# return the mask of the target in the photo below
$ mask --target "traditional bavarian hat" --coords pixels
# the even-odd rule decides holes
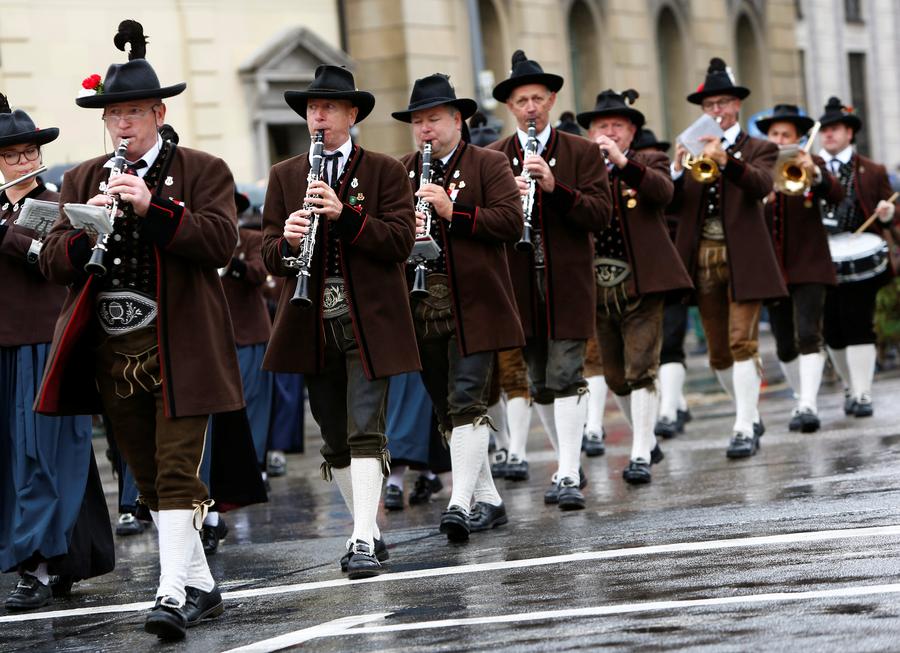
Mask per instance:
[[[829,99],[819,120],[823,128],[830,125],[838,123],[842,123],[851,128],[855,133],[862,129],[863,125],[862,120],[854,113],[851,107],[844,106],[839,98],[832,96]]]
[[[498,102],[505,102],[517,87],[530,84],[543,84],[552,92],[558,92],[563,84],[563,78],[554,74],[545,73],[539,63],[528,59],[523,50],[517,50],[511,57],[512,66],[509,78],[502,81],[493,88],[492,95]]]
[[[584,129],[589,129],[592,121],[599,117],[616,115],[625,117],[629,120],[639,129],[644,125],[646,119],[642,113],[631,106],[639,96],[638,92],[632,89],[625,90],[621,94],[608,88],[597,95],[595,109],[577,114],[577,121]]]
[[[415,81],[411,94],[409,104],[406,110],[398,111],[391,114],[396,120],[409,123],[412,119],[413,112],[444,105],[454,106],[461,112],[463,121],[467,119],[477,112],[477,101],[467,98],[457,98],[453,87],[449,81],[449,76],[441,73],[436,73]]]
[[[162,87],[154,69],[145,58],[147,40],[141,24],[133,20],[121,21],[114,39],[115,46],[124,52],[126,44],[131,44],[127,62],[123,64],[113,64],[109,66],[105,79],[101,80],[98,75],[93,75],[83,81],[83,89],[76,100],[78,106],[89,108],[102,108],[115,103],[147,99],[161,99],[177,95],[184,91],[187,86],[184,82],[169,86]]]
[[[810,117],[801,115],[798,106],[790,104],[778,104],[773,109],[772,114],[762,119],[756,121],[757,128],[763,133],[767,133],[773,124],[780,122],[787,122],[792,124],[796,127],[798,134],[803,134],[809,131],[816,122]]]
[[[688,102],[699,105],[707,97],[721,95],[728,95],[743,99],[750,95],[750,90],[744,87],[736,85],[731,70],[722,59],[717,57],[711,59],[705,79],[695,92],[687,96]]]
[[[284,96],[285,100],[292,110],[301,116],[306,118],[308,100],[315,98],[346,100],[358,109],[356,123],[360,122],[370,114],[375,104],[375,97],[369,92],[361,91],[356,88],[352,73],[344,67],[324,64],[317,67],[314,79],[304,91],[285,91]]]
[[[636,151],[647,149],[654,149],[663,152],[669,151],[671,143],[667,141],[658,141],[655,133],[651,130],[643,127],[637,134],[630,148]]]
[[[33,143],[39,145],[43,145],[57,139],[59,132],[58,128],[39,129],[27,113],[19,109],[12,111],[5,95],[0,94],[0,148],[12,145]]]

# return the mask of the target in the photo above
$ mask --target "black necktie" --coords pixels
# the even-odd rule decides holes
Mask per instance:
[[[337,189],[339,162],[342,154],[339,150],[335,152],[325,155],[326,169],[330,160],[331,164],[329,176],[329,184],[333,189]]]
[[[125,173],[137,176],[137,170],[147,167],[147,163],[142,159],[141,159],[131,164],[127,164],[125,171]]]

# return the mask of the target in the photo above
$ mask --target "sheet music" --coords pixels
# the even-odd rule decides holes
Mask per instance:
[[[93,235],[111,234],[114,228],[110,222],[106,208],[101,206],[73,203],[66,203],[63,208],[72,225],[77,228],[81,228]]]
[[[27,198],[24,202],[18,218],[15,222],[16,225],[33,230],[36,233],[39,240],[43,240],[52,226],[59,217],[59,206],[57,202],[38,200],[31,198]]]
[[[711,136],[718,138],[724,137],[724,132],[719,124],[709,115],[703,114],[677,137],[677,141],[681,143],[688,151],[692,156],[699,156],[704,149],[705,143],[698,139],[702,137]]]

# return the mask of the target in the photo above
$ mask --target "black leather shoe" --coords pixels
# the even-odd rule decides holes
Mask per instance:
[[[273,478],[283,476],[286,474],[286,457],[283,451],[277,450],[268,451],[266,466],[268,477]]]
[[[529,478],[529,465],[526,460],[510,459],[505,466],[505,479],[512,481],[527,481]]]
[[[437,475],[431,479],[424,475],[420,475],[415,482],[414,488],[409,497],[409,505],[427,504],[430,500],[433,494],[440,492],[443,488],[443,484]]]
[[[558,483],[555,479],[555,474],[554,476],[554,480],[551,480],[551,483],[549,487],[545,492],[544,497],[544,503],[547,505],[554,505],[558,503],[558,498],[559,490]]]
[[[159,597],[145,620],[144,628],[146,632],[157,635],[160,639],[171,640],[179,640],[184,638],[186,634],[186,620],[183,609],[177,606],[175,599],[168,597]]]
[[[800,424],[800,431],[804,433],[812,433],[818,431],[821,425],[819,417],[810,408],[804,408],[799,412]]]
[[[507,512],[503,503],[497,506],[483,502],[475,502],[469,521],[470,532],[479,532],[489,530],[508,523]]]
[[[370,577],[378,575],[381,571],[382,567],[377,557],[366,542],[358,540],[352,546],[351,553],[347,568],[348,578],[352,580]]]
[[[800,409],[795,408],[792,412],[791,418],[789,422],[789,431],[794,432],[801,431],[803,422],[801,413]]]
[[[585,505],[585,498],[578,485],[573,479],[563,478],[558,485],[559,489],[557,504],[560,510],[567,511],[584,509]]]
[[[657,443],[651,452],[650,461],[650,465],[660,463],[665,457],[663,452]]]
[[[584,489],[588,483],[588,479],[586,476],[582,467],[579,467],[579,480],[578,489]]]
[[[207,556],[214,555],[218,548],[220,542],[225,539],[229,529],[220,515],[218,524],[215,526],[210,526],[204,525],[200,531],[200,535],[203,546],[204,552]]]
[[[754,435],[757,440],[764,435],[766,429],[763,421],[761,417],[760,417],[759,421],[753,423],[753,431]]]
[[[844,411],[845,415],[850,416],[855,415],[856,405],[857,401],[855,397],[847,390],[845,390],[844,397]]]
[[[685,424],[689,423],[693,418],[691,413],[689,409],[685,410],[677,409],[676,416],[677,429],[679,433],[683,433]]]
[[[656,423],[654,430],[654,435],[667,439],[673,438],[677,436],[679,432],[678,427],[678,422],[669,420],[667,417],[661,417]]]
[[[454,542],[464,542],[469,539],[470,527],[470,518],[468,512],[462,507],[453,505],[446,510],[442,512],[440,524],[440,532],[446,534],[449,541]]]
[[[862,394],[858,400],[857,399],[854,405],[854,416],[858,418],[869,417],[873,416],[874,412],[871,398],[864,394]]]
[[[595,457],[605,455],[605,431],[601,430],[601,433],[591,432],[586,433],[583,438],[582,449],[588,457]]]
[[[68,575],[55,575],[50,577],[50,586],[53,598],[68,598],[71,594],[71,590],[74,584],[74,580],[72,576]]]
[[[383,562],[389,559],[389,553],[383,538],[379,539],[375,538],[374,541],[375,555],[379,562]],[[352,555],[352,543],[348,548],[347,552],[341,558],[340,563],[341,571],[347,573],[349,561]]]
[[[735,459],[751,457],[757,452],[759,445],[758,436],[745,436],[737,432],[732,438],[726,452],[726,456],[730,459]]]
[[[398,511],[404,509],[404,502],[402,489],[392,484],[388,484],[385,489],[384,508],[390,511]]]
[[[195,626],[202,621],[216,618],[222,615],[225,610],[219,588],[215,585],[208,593],[190,586],[186,587],[186,599],[183,611],[187,628]]]
[[[508,451],[505,449],[499,449],[491,454],[491,473],[493,478],[506,478],[508,458]]]
[[[128,513],[121,513],[118,518],[115,530],[115,534],[118,536],[124,536],[137,535],[144,532],[144,527],[140,520],[137,519],[134,514]]]
[[[16,586],[5,601],[5,608],[10,611],[23,611],[36,609],[48,605],[52,598],[52,590],[50,586],[42,584],[35,576],[25,573],[19,580]]]
[[[651,469],[650,464],[643,460],[631,460],[628,465],[623,471],[623,479],[630,484],[645,484],[650,483],[652,479],[651,474]]]

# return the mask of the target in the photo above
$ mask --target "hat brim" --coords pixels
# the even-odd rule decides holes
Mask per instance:
[[[861,119],[856,116],[851,114],[852,115],[846,115],[830,117],[823,117],[818,120],[823,128],[831,125],[841,123],[853,129],[856,134],[862,129],[863,125]]]
[[[462,121],[466,120],[476,113],[478,106],[476,101],[468,98],[459,98],[454,100],[438,99],[424,103],[420,106],[401,111],[394,112],[391,114],[393,118],[401,122],[410,123],[412,119],[412,114],[416,112],[440,106],[447,105],[453,106],[459,110],[462,115]]]
[[[235,191],[234,195],[236,207],[237,214],[239,215],[243,213],[250,208],[251,204],[250,199],[243,193]]]
[[[695,92],[687,96],[687,101],[693,104],[701,104],[704,99],[711,96],[728,95],[736,97],[738,99],[743,100],[751,94],[750,90],[744,87],[739,86],[727,87],[729,88],[704,90]]]
[[[284,98],[289,107],[306,120],[306,115],[308,100],[316,98],[350,101],[352,105],[358,108],[356,120],[357,125],[370,114],[375,104],[375,96],[365,91],[336,91],[316,90],[314,91],[285,91]]]
[[[76,104],[83,108],[102,108],[111,104],[146,99],[162,99],[175,96],[183,92],[186,88],[186,83],[181,83],[156,89],[139,89],[131,91],[104,93],[76,98]]]
[[[780,122],[786,122],[795,125],[799,135],[801,136],[809,131],[815,123],[813,119],[807,116],[774,116],[768,118],[757,120],[755,124],[758,129],[763,133],[767,133],[773,124]]]
[[[646,144],[640,144],[640,147],[637,148],[633,147],[633,149],[640,150],[644,150],[651,149],[658,150],[663,152],[667,152],[671,147],[671,143],[668,141],[652,141]]]
[[[514,90],[519,87],[530,84],[540,84],[545,86],[552,92],[558,92],[563,85],[564,81],[562,77],[554,74],[546,73],[535,73],[515,77],[504,80],[498,84],[493,88],[492,95],[497,101],[505,103]]]
[[[645,123],[645,116],[639,111],[632,108],[612,108],[607,109],[584,112],[577,114],[576,119],[579,125],[585,129],[590,129],[590,126],[594,119],[600,117],[617,115],[625,117],[633,123],[639,130]]]
[[[0,147],[4,147],[19,144],[34,143],[39,146],[52,142],[58,138],[59,132],[59,128],[48,128],[25,132],[0,137]]]

